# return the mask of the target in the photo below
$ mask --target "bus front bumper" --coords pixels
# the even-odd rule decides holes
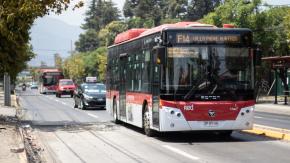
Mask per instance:
[[[160,111],[160,132],[182,131],[206,131],[227,130],[249,130],[253,128],[253,126],[254,106],[250,106],[241,109],[236,119],[235,120],[231,120],[209,121],[187,121],[180,110],[175,108],[167,107],[163,107]],[[250,110],[250,112],[246,113],[247,110]],[[172,111],[174,111],[174,114],[172,114]],[[179,116],[178,115],[177,117],[178,113],[180,113]]]

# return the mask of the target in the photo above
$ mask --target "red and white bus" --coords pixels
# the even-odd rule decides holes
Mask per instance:
[[[57,83],[59,79],[63,79],[64,77],[63,73],[60,70],[56,69],[40,69],[39,72],[40,73],[39,78],[39,92],[42,94],[51,93],[56,93]]]
[[[146,135],[151,136],[154,131],[162,132],[181,131],[213,131],[222,133],[229,136],[233,130],[238,130],[251,129],[253,125],[253,114],[255,102],[254,93],[254,52],[252,48],[252,33],[250,29],[232,28],[228,25],[223,28],[218,28],[214,26],[195,22],[181,22],[174,24],[166,24],[150,29],[131,29],[116,36],[114,44],[108,48],[107,77],[106,81],[107,89],[106,103],[108,112],[114,117],[115,122],[122,121],[143,128]]]

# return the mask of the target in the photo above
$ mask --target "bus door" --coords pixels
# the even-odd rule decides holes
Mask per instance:
[[[120,77],[119,90],[119,112],[121,119],[126,119],[126,73],[127,57],[128,59],[127,54],[122,54],[120,55],[119,72]]]
[[[161,70],[161,66],[158,62],[158,50],[153,50],[152,55],[153,60],[152,65],[152,101],[152,116],[153,125],[154,127],[159,128],[159,102],[160,88]]]

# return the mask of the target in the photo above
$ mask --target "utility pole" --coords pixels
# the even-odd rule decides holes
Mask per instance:
[[[10,81],[10,77],[8,73],[5,73],[4,76],[4,105],[7,106],[11,106],[11,96]]]

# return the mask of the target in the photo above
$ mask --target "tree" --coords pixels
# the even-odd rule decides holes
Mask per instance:
[[[192,21],[196,21],[202,18],[209,13],[215,10],[213,9],[220,5],[221,0],[191,0],[187,10],[187,19]]]
[[[0,4],[0,61],[0,74],[7,71],[14,79],[16,76],[16,74],[26,67],[25,62],[29,61],[34,55],[31,50],[33,48],[28,44],[30,39],[29,35],[29,31],[34,22],[35,19],[43,16],[51,11],[59,13],[68,7],[69,1],[65,0],[58,0],[40,1],[30,0],[20,1],[2,0]],[[82,6],[82,3],[79,3],[78,6]]]
[[[99,24],[98,17],[101,16],[96,14],[99,14],[95,11],[97,11],[96,6],[96,0],[92,0],[88,10],[87,9],[86,14],[85,23],[82,25],[82,29],[86,30],[89,29],[98,29],[100,25]]]
[[[133,12],[134,8],[133,9],[134,2],[133,4],[131,0],[126,0],[123,7],[123,13],[125,17],[127,17],[132,18],[134,14]]]
[[[97,32],[93,29],[88,29],[84,34],[80,34],[79,39],[75,44],[76,48],[77,51],[79,52],[83,52],[92,51],[96,49],[99,45],[98,32]]]
[[[101,47],[96,50],[97,55],[97,59],[98,63],[97,64],[98,78],[100,81],[104,81],[105,80],[106,72],[107,56],[107,48],[105,47]]]
[[[284,23],[286,28],[287,36],[287,41],[289,49],[290,47],[290,9],[288,9],[288,13],[284,20]]]
[[[98,36],[100,41],[100,46],[107,46],[112,45],[117,34],[123,32],[128,29],[127,24],[123,23],[125,22],[118,21],[114,21],[110,23],[104,28],[100,31]]]
[[[165,13],[164,18],[171,19],[184,19],[186,17],[188,5],[188,1],[186,0],[168,0],[166,3],[165,8],[164,6],[163,12]]]
[[[99,45],[98,35],[100,30],[106,26],[108,24],[113,21],[119,20],[120,14],[119,15],[120,12],[113,2],[110,0],[92,0],[89,9],[86,13],[85,23],[81,27],[85,30],[85,34],[80,34],[79,39],[75,44],[76,46],[76,50],[79,52],[86,52],[96,50]]]
[[[64,63],[63,67],[64,71],[66,77],[73,79],[77,81],[80,79],[81,79],[86,76],[85,73],[85,63],[83,58],[83,54],[81,53],[77,53],[79,54],[74,54],[65,60]]]

